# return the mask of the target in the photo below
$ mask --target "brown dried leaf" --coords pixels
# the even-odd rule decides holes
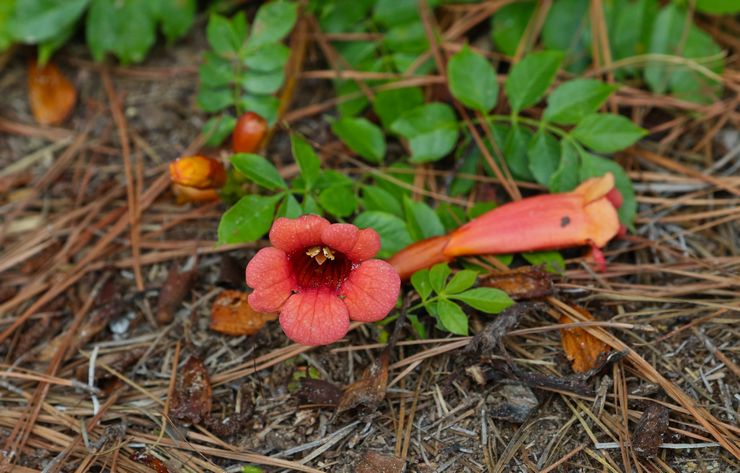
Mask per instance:
[[[384,399],[388,381],[388,376],[389,356],[388,351],[384,350],[378,358],[364,371],[361,379],[350,385],[345,388],[339,401],[336,412],[338,414],[342,412],[353,408],[361,404],[366,405],[374,405]]]
[[[338,404],[342,394],[342,390],[330,382],[318,379],[306,378],[301,378],[301,388],[296,392],[296,396],[305,404],[320,405],[329,405],[334,406]]]
[[[535,267],[527,267],[505,272],[492,274],[483,281],[483,286],[501,289],[514,299],[520,300],[538,298],[553,294],[553,285],[550,273],[545,272],[542,267],[537,266]]]
[[[576,327],[576,328],[560,329],[562,346],[574,372],[579,373],[584,373],[594,368],[602,356],[609,352],[609,347],[603,342],[591,335],[584,329]],[[576,310],[585,316],[588,320],[592,320],[593,316],[583,308],[575,307]],[[575,322],[570,317],[564,315],[560,318],[559,323],[566,324]]]
[[[203,420],[205,427],[219,438],[232,437],[246,431],[249,426],[248,421],[252,418],[253,412],[251,408],[247,411],[232,414],[232,415],[223,419],[220,419],[210,415],[205,417]]]
[[[394,456],[381,454],[373,451],[366,451],[356,465],[356,473],[398,473],[402,472],[406,462]]]
[[[135,462],[142,464],[158,473],[170,473],[170,471],[164,463],[159,459],[153,455],[142,451],[137,451],[132,454],[130,458]]]
[[[171,322],[177,309],[180,305],[187,294],[191,289],[195,281],[197,274],[197,263],[192,270],[182,271],[176,266],[172,266],[164,283],[160,290],[156,316],[157,322],[163,325]]]
[[[198,424],[209,415],[211,408],[211,400],[212,390],[207,371],[202,361],[194,356],[190,356],[186,362],[178,379],[170,410],[171,417],[184,423]]]
[[[640,457],[651,457],[658,454],[660,446],[663,441],[663,435],[667,432],[669,425],[669,410],[665,407],[656,403],[649,403],[635,428],[632,438],[632,444],[635,451]]]
[[[77,92],[74,86],[55,65],[48,63],[44,66],[40,66],[34,61],[30,61],[28,71],[29,103],[34,118],[40,125],[58,125],[68,118],[74,107],[77,97]]]
[[[213,303],[211,310],[211,320],[209,328],[217,332],[233,336],[252,335],[256,333],[264,326],[266,322],[277,319],[277,313],[265,313],[256,311],[252,309],[248,302],[248,293],[242,291],[230,290],[225,290],[216,297]]]

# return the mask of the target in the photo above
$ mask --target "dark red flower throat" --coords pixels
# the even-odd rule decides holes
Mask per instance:
[[[337,291],[350,275],[352,268],[352,262],[342,253],[325,246],[320,245],[307,248],[293,253],[288,256],[289,261],[295,276],[297,285],[302,289],[310,289],[323,288]]]

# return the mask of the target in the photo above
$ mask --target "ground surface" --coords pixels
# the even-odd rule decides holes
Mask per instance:
[[[570,252],[569,271],[555,282],[556,293],[520,315],[515,330],[500,346],[463,352],[465,338],[434,338],[418,343],[406,328],[390,354],[389,385],[384,401],[334,415],[335,392],[321,393],[327,385],[300,387],[297,375],[308,372],[341,388],[357,381],[382,352],[375,327],[359,327],[334,346],[310,349],[290,344],[274,322],[252,337],[231,337],[208,331],[211,302],[224,288],[245,289],[241,277],[254,245],[214,247],[220,204],[177,207],[167,185],[166,162],[198,147],[200,129],[206,117],[195,110],[196,67],[203,42],[197,30],[175,48],[159,48],[141,67],[104,69],[84,60],[85,51],[75,45],[64,50],[57,61],[81,92],[72,120],[59,129],[34,126],[26,103],[25,50],[11,58],[0,79],[0,172],[8,188],[1,188],[0,318],[2,369],[0,384],[0,450],[23,471],[126,471],[148,471],[142,451],[163,460],[171,471],[238,471],[244,464],[259,464],[268,471],[287,470],[349,472],[370,461],[375,471],[401,471],[397,465],[384,470],[366,452],[402,457],[409,471],[575,471],[739,471],[737,451],[739,258],[737,225],[740,188],[736,96],[716,106],[698,107],[694,116],[668,101],[638,93],[618,93],[617,104],[633,109],[655,133],[641,151],[618,156],[633,177],[641,203],[636,231],[608,246],[608,272],[596,275],[583,260],[581,251]],[[604,323],[591,329],[625,357],[590,377],[562,379],[571,373],[554,319],[578,304]],[[162,419],[171,408],[175,366],[182,366],[191,355],[201,359],[213,385],[211,419],[193,425]],[[331,97],[325,81],[301,81],[291,124],[322,145],[324,162],[339,169],[347,169],[326,126],[308,107]],[[639,419],[650,405],[664,406],[670,421],[664,444],[699,444],[697,448],[659,449],[657,457],[645,458],[623,445],[633,443]],[[195,282],[169,323],[157,323],[157,298],[171,268],[195,264]],[[531,396],[539,408],[515,422],[506,420],[506,402]],[[290,163],[284,139],[277,138],[266,155],[278,164]],[[112,106],[124,112],[125,129],[112,119]],[[472,328],[479,332],[490,319],[475,315]],[[120,132],[129,139],[129,152],[121,147]],[[98,359],[92,374],[87,366],[90,357]],[[104,390],[93,396],[89,382]],[[113,89],[103,86],[106,73]],[[111,106],[111,93],[121,101]]]

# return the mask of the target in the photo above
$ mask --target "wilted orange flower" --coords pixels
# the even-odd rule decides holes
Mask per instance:
[[[610,172],[601,177],[589,179],[571,192],[536,196],[502,205],[476,218],[449,234],[416,242],[397,253],[390,261],[404,280],[416,271],[453,258],[466,255],[499,254],[559,249],[590,244],[595,251],[602,247],[621,231],[616,209],[621,205],[621,196],[614,186],[614,177]]]

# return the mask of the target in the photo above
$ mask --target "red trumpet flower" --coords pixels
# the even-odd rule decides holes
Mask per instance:
[[[585,245],[590,245],[596,249],[602,247],[621,231],[616,209],[621,205],[622,199],[614,184],[614,176],[609,173],[601,177],[589,179],[571,192],[536,196],[505,204],[490,211],[473,220],[447,235],[419,241],[400,251],[390,261],[404,280],[416,271],[455,257],[466,255],[497,254],[557,249]]]
[[[279,218],[274,222],[269,237],[273,246],[261,249],[248,264],[246,271],[246,283],[254,289],[247,301],[256,310],[263,312],[280,311],[279,321],[286,335],[293,341],[307,345],[319,345],[331,343],[343,337],[348,332],[350,320],[371,322],[383,319],[395,305],[400,289],[400,278],[394,268],[386,262],[372,258],[380,248],[379,234],[371,229],[361,229],[349,224],[332,224],[321,216],[307,215],[295,219]]]

